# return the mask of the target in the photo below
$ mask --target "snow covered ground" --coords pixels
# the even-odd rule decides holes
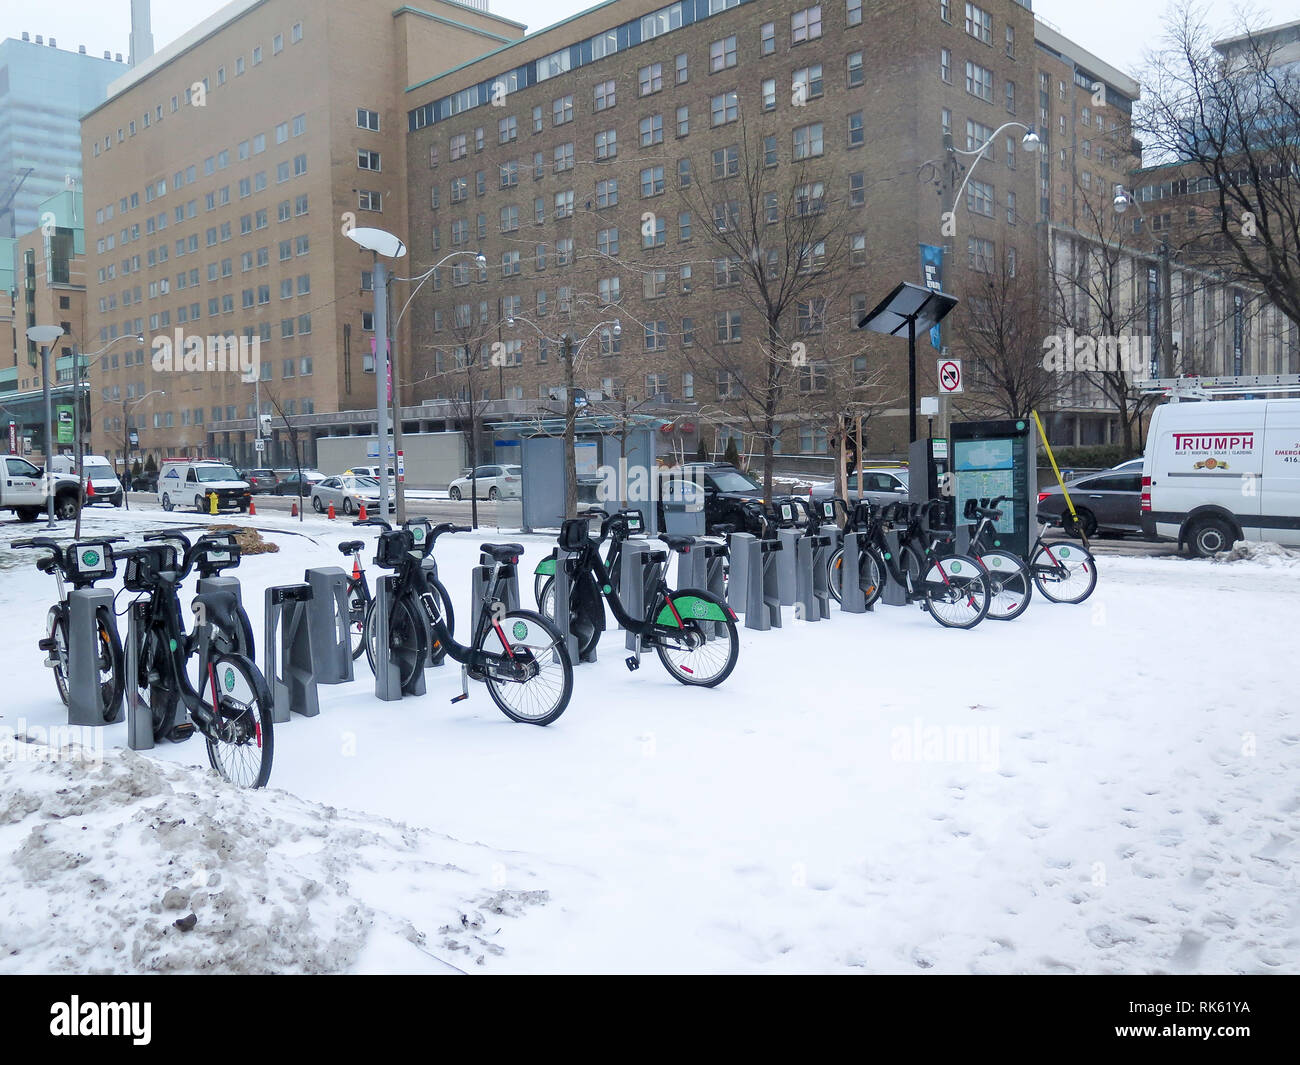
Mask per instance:
[[[722,689],[696,692],[674,683],[652,657],[628,674],[620,633],[606,633],[597,664],[578,667],[570,709],[549,729],[511,724],[476,684],[468,701],[451,706],[460,681],[450,666],[430,671],[427,696],[381,704],[363,660],[354,684],[321,688],[321,716],[278,726],[271,790],[235,793],[207,775],[201,741],[125,755],[123,724],[97,731],[108,748],[102,767],[34,759],[29,744],[10,744],[0,765],[0,970],[448,971],[443,961],[470,972],[1300,972],[1300,729],[1295,692],[1295,610],[1300,574],[1293,557],[1258,551],[1225,565],[1166,558],[1106,558],[1094,598],[1075,608],[1036,600],[1018,622],[948,632],[913,606],[742,635],[740,665]],[[35,644],[54,584],[2,544],[32,528],[0,528],[0,606],[11,638],[0,646],[0,675],[9,678],[0,727],[21,732],[61,724],[64,712]],[[263,587],[298,580],[306,566],[337,564],[336,543],[361,531],[311,517],[305,522],[259,517],[281,551],[246,558],[239,572],[259,639]],[[442,538],[437,557],[461,619],[469,618],[469,571],[485,533]],[[102,513],[87,521],[95,530],[154,527],[168,516]],[[531,606],[531,569],[550,543],[525,536],[522,598]],[[195,914],[192,932],[171,923]]]

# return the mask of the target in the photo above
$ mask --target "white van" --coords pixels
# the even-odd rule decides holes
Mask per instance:
[[[1203,557],[1228,549],[1237,540],[1270,541],[1285,545],[1300,545],[1300,398],[1220,401],[1185,401],[1161,405],[1152,412],[1144,458],[1141,509],[1144,532],[1186,544],[1193,555]]]
[[[166,460],[160,471],[158,483],[158,499],[165,511],[170,511],[178,506],[192,506],[198,513],[210,513],[211,496],[216,494],[218,511],[235,507],[242,513],[248,510],[251,488],[228,463],[216,460]]]
[[[85,505],[106,504],[121,507],[124,501],[124,491],[109,459],[96,455],[84,455],[82,459],[82,470],[87,485],[93,488],[94,494],[86,496]],[[50,468],[52,472],[64,476],[76,477],[76,461],[73,455],[60,455],[50,458]]]

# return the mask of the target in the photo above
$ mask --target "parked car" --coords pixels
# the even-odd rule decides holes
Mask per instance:
[[[83,455],[81,467],[83,480],[87,487],[85,506],[101,504],[122,507],[124,500],[124,492],[111,463],[106,457],[95,455]],[[70,455],[58,455],[50,459],[50,468],[55,474],[76,479],[76,458]],[[92,486],[94,495],[88,494]]]
[[[324,479],[311,489],[311,505],[317,513],[326,512],[331,504],[344,515],[356,514],[364,503],[368,511],[379,510],[380,492],[379,482],[376,478],[343,475]],[[390,484],[388,494],[388,511],[396,510],[395,491]]]
[[[372,477],[378,479],[380,472],[379,468],[376,464],[375,466],[358,466],[350,468],[344,471],[343,475],[362,476]],[[387,472],[390,480],[396,480],[396,471],[393,467],[389,467]]]
[[[144,470],[138,475],[133,475],[131,479],[131,490],[137,492],[156,492],[159,478],[159,472]]]
[[[476,485],[478,497],[491,499],[519,497],[522,493],[522,467],[518,465],[485,465],[475,468],[475,476],[471,479],[471,471],[467,471],[463,476],[452,481],[447,489],[452,500],[468,498],[473,490],[472,485]]]
[[[1141,459],[1128,461],[1108,470],[1070,479],[1066,483],[1077,519],[1071,517],[1060,486],[1054,485],[1039,492],[1037,498],[1037,513],[1060,521],[1067,535],[1077,536],[1081,533],[1090,538],[1100,532],[1125,534],[1142,531],[1140,511],[1142,474]]]
[[[21,522],[28,523],[35,521],[47,508],[47,496],[44,470],[19,456],[0,457],[0,510],[13,510]],[[74,518],[77,512],[79,491],[76,479],[54,474],[54,510],[56,517],[65,520]]]
[[[676,468],[675,474],[697,481],[703,486],[706,531],[712,534],[719,523],[733,525],[737,531],[746,529],[750,523],[743,509],[747,502],[765,503],[762,488],[755,480],[734,466],[726,463],[692,462]],[[660,527],[666,527],[662,500],[658,508]]]
[[[1146,444],[1146,462],[1143,469],[1141,515],[1146,530],[1160,538],[1175,538],[1195,555],[1203,557],[1230,549],[1236,541],[1264,541],[1300,547],[1300,399],[1258,399],[1168,403],[1153,409]]]
[[[192,505],[198,513],[209,513],[212,495],[217,496],[217,510],[236,508],[242,512],[247,510],[250,497],[248,483],[240,478],[236,470],[225,462],[213,460],[175,460],[164,463],[159,479],[158,496],[163,509],[170,512],[177,506]]]
[[[299,477],[299,471],[295,470],[282,474],[277,473],[277,482],[272,493],[279,496],[290,495],[296,495],[302,498],[308,497],[313,487],[326,479],[324,474],[317,470],[311,469],[303,469]]]
[[[241,474],[248,483],[253,494],[269,494],[273,492],[279,479],[273,470],[264,468],[244,470]]]
[[[862,478],[865,492],[859,492],[857,470],[851,470],[846,480],[847,501],[851,503],[857,502],[863,495],[871,503],[881,505],[907,500],[909,488],[908,469],[899,467],[863,467]],[[810,500],[815,504],[834,495],[834,482],[828,484],[813,486],[809,492]]]

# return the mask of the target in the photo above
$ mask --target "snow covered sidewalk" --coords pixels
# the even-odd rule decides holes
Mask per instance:
[[[241,952],[192,946],[204,921],[183,939],[166,930],[192,910],[151,912],[176,885],[167,859],[216,870],[236,891],[254,937],[272,919],[294,931],[302,956],[263,943],[245,953],[248,968],[438,969],[406,936],[417,929],[426,950],[470,971],[913,972],[1300,972],[1300,790],[1295,638],[1300,569],[1264,557],[1217,564],[1163,558],[1105,558],[1094,599],[1076,608],[1035,600],[1018,622],[944,631],[913,606],[742,635],[740,664],[718,691],[686,690],[650,659],[629,675],[617,629],[601,640],[599,663],[578,667],[570,709],[546,730],[509,723],[476,684],[467,703],[449,705],[460,684],[451,667],[430,670],[427,696],[380,704],[363,658],[356,683],[321,689],[322,716],[279,727],[271,791],[246,796],[162,763],[202,763],[200,742],[109,759],[105,771],[17,764],[0,771],[0,969],[221,967]],[[17,678],[0,707],[0,727],[56,725],[63,711],[33,643],[54,587],[27,563],[0,570],[0,604],[17,639],[0,646],[0,675]],[[262,588],[340,559],[333,545],[360,530],[297,523],[276,554],[248,556],[239,571],[259,639]],[[468,571],[488,533],[439,540],[438,562],[461,620],[469,618]],[[141,910],[118,933],[83,900],[96,877],[111,885],[101,900],[109,913],[134,900]],[[476,938],[438,930],[489,909],[501,891],[518,892]],[[531,569],[550,544],[525,536],[522,598],[531,606]],[[204,843],[204,818],[214,818],[230,857]],[[80,931],[66,935],[47,918],[49,899]],[[108,746],[125,743],[124,725],[103,730]],[[184,818],[186,829],[148,829]]]

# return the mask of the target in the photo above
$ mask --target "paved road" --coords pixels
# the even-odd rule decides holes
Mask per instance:
[[[445,500],[407,499],[407,515],[414,517],[426,517],[436,522],[453,521],[462,524],[470,524],[472,504],[468,501],[456,502]],[[254,499],[257,513],[276,514],[289,514],[293,503],[293,496],[257,495]],[[128,502],[130,509],[134,511],[162,511],[153,493],[131,493]],[[478,506],[479,524],[494,527],[498,522],[498,503],[480,499]],[[302,500],[309,518],[314,517],[309,500]],[[192,511],[178,509],[176,513],[192,513]],[[516,502],[513,508],[517,515],[519,504]],[[337,517],[342,521],[345,517],[340,513]],[[507,512],[512,506],[506,503]]]

